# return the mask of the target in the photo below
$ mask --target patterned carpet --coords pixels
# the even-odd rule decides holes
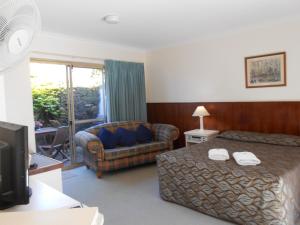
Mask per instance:
[[[230,225],[231,223],[225,222],[205,215],[187,208],[164,201],[159,196],[158,179],[155,165],[148,165],[120,171],[112,173],[104,174],[103,179],[97,179],[94,172],[88,170],[84,167],[77,168],[72,170],[64,171],[63,174],[64,193],[90,206],[95,206],[99,207],[99,211],[104,214],[105,220],[104,225]]]

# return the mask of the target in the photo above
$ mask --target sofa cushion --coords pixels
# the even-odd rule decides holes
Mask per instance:
[[[105,128],[110,131],[114,133],[120,127],[130,130],[136,130],[140,124],[142,124],[146,127],[150,129],[151,129],[152,125],[151,124],[139,121],[125,121],[121,122],[113,122],[101,124],[99,124],[95,126],[93,126],[85,130],[86,131],[92,134],[97,135],[99,131],[101,128]]]
[[[136,135],[135,131],[130,130],[123,128],[119,128],[116,130],[116,134],[118,139],[118,145],[122,146],[126,146],[128,147],[132,146],[136,144]]]
[[[101,141],[103,145],[104,149],[112,149],[116,147],[118,142],[118,138],[116,134],[111,132],[105,128],[101,128],[99,131],[98,135],[97,135],[98,137]]]
[[[153,137],[152,133],[150,129],[141,124],[141,126],[140,124],[136,131],[136,138],[138,143],[150,143],[152,141]]]
[[[113,160],[123,158],[144,154],[161,150],[167,150],[169,147],[167,143],[165,142],[152,142],[150,143],[142,144],[138,144],[134,146],[130,147],[120,147],[113,149],[105,150],[105,160]]]

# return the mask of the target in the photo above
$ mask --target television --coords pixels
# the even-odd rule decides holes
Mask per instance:
[[[17,205],[29,204],[30,190],[28,186],[28,128],[25,126],[4,122],[0,122],[0,209],[2,210]]]

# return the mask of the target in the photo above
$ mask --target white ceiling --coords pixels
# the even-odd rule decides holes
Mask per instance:
[[[40,9],[42,17],[44,31],[60,33],[77,37],[90,39],[145,49],[157,48],[207,36],[212,35],[229,30],[239,29],[246,26],[250,26],[300,14],[300,0],[36,0]],[[110,25],[106,24],[102,21],[102,17],[109,13],[117,13],[120,17],[121,22],[116,25]]]

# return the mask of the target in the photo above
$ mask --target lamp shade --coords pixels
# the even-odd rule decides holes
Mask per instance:
[[[201,117],[203,116],[207,116],[211,115],[209,113],[204,106],[198,106],[194,112],[192,116],[197,116]]]

